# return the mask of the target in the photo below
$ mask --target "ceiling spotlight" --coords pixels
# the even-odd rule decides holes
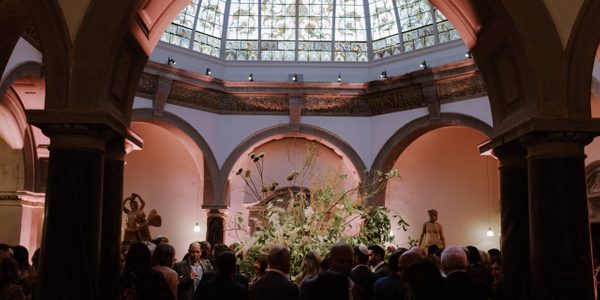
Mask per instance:
[[[206,68],[206,73],[205,74],[209,76],[213,73],[212,72],[211,68]]]
[[[427,69],[428,67],[426,62],[425,60],[418,66],[422,69]]]
[[[342,82],[341,74],[338,73],[337,82]]]
[[[387,77],[387,71],[385,70],[381,72],[380,77],[382,79],[386,79]]]
[[[292,81],[295,82],[297,82],[297,78],[298,80],[297,75],[295,72],[292,77]]]
[[[464,56],[465,56],[465,59],[469,59],[473,58],[472,54],[469,50],[468,52],[466,52]]]
[[[169,56],[167,61],[167,65],[172,66],[176,65],[176,61],[170,56]]]
[[[251,72],[248,77],[248,81],[252,81],[250,82],[254,81],[253,76],[253,75]]]

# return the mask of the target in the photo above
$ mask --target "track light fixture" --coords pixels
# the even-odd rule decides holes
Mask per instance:
[[[341,74],[339,73],[338,72],[337,82],[342,82]]]
[[[292,77],[292,81],[294,82],[298,82],[296,81],[298,80],[297,73],[294,73]]]
[[[172,66],[176,65],[176,61],[170,56],[169,56],[167,61],[167,65]]]
[[[212,72],[211,68],[206,68],[206,73],[205,74],[209,76],[213,75],[212,74]]]
[[[380,77],[382,79],[386,79],[387,77],[387,71],[385,70],[381,72]]]
[[[472,54],[469,50],[468,52],[466,52],[464,56],[465,56],[465,59],[469,59],[473,58]]]
[[[253,76],[253,75],[251,72],[248,77],[248,81],[252,81],[250,82],[254,81]]]
[[[425,60],[419,65],[421,69],[427,69],[428,67],[426,60]]]

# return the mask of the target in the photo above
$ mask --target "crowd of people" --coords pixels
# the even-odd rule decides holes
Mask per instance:
[[[216,299],[285,300],[289,299],[310,300],[327,299],[331,300],[444,299],[501,299],[504,288],[502,282],[502,267],[500,251],[494,248],[485,253],[472,246],[440,249],[435,244],[426,249],[419,247],[395,249],[391,246],[386,249],[378,245],[351,245],[341,242],[331,246],[330,251],[323,257],[313,250],[305,254],[298,273],[292,277],[290,273],[290,251],[281,245],[272,245],[267,253],[256,255],[253,274],[240,274],[238,264],[241,253],[234,253],[239,245],[227,246],[223,244],[210,245],[207,241],[191,243],[182,260],[177,261],[175,250],[165,237],[160,237],[151,242],[123,242],[118,298],[130,300],[141,299],[164,299],[193,300]],[[0,243],[0,299],[33,299],[36,282],[36,273],[39,250],[31,257],[33,265],[29,264],[28,250],[21,246],[10,247]]]

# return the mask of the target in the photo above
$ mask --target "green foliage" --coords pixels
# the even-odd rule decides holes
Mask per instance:
[[[309,189],[298,187],[296,183],[310,177],[318,154],[316,143],[307,143],[303,159],[303,166],[300,171],[293,170],[288,177],[288,191],[267,203],[261,221],[260,230],[255,231],[250,238],[243,242],[239,251],[245,253],[245,259],[239,263],[242,272],[250,274],[256,255],[268,252],[268,248],[274,243],[287,247],[291,252],[291,271],[292,277],[297,274],[304,255],[310,251],[317,251],[323,258],[333,243],[344,241],[354,245],[384,244],[393,241],[390,231],[392,226],[388,215],[389,211],[383,207],[364,207],[365,201],[383,188],[386,181],[400,175],[396,169],[389,172],[375,172],[370,184],[357,186],[348,190],[344,190],[346,174],[330,174],[313,182]],[[271,196],[277,184],[263,185],[263,164],[264,152],[257,155],[253,153],[248,157],[257,167],[259,178],[253,178],[251,170],[237,169],[236,174],[242,178],[253,195],[262,203]],[[395,219],[399,217],[398,227],[406,230],[407,225],[400,216],[394,215]],[[243,218],[238,218],[235,228],[242,229]],[[352,230],[352,224],[361,224],[359,230]],[[262,187],[257,187],[255,183],[259,183]]]

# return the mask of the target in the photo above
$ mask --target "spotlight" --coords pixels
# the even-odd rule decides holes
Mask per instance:
[[[167,65],[172,66],[176,65],[176,61],[170,56],[169,56],[167,61]]]
[[[297,75],[295,72],[292,77],[292,81],[295,82],[297,82]]]
[[[213,73],[212,72],[211,68],[206,68],[206,73],[205,74],[209,76]]]
[[[254,81],[253,76],[253,75],[251,72],[248,77],[248,81],[252,81],[250,82]]]
[[[425,60],[419,65],[421,69],[427,69],[428,67],[426,62]]]
[[[380,77],[382,79],[386,79],[387,77],[387,71],[385,70],[381,72]]]
[[[468,52],[466,52],[464,56],[465,56],[465,59],[469,59],[473,58],[472,54],[469,50]]]
[[[341,74],[338,73],[337,82],[342,82]]]

